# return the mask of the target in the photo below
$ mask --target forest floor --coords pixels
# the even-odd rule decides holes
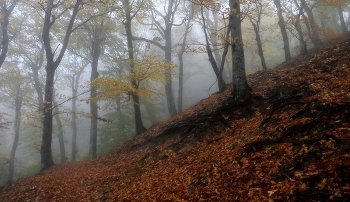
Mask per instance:
[[[152,127],[145,133],[117,147],[108,154],[95,160],[69,163],[54,166],[41,174],[19,180],[3,188],[0,194],[0,201],[333,201],[350,201],[350,38],[341,38],[333,41],[272,69],[256,72],[248,77],[249,83],[253,90],[251,100],[234,104],[230,101],[230,89],[222,93],[215,94],[182,113],[166,121]]]

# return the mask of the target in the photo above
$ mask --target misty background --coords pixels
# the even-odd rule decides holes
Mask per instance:
[[[81,7],[81,13],[76,17],[82,25],[77,27],[71,35],[66,52],[56,71],[54,82],[53,135],[52,146],[53,159],[56,164],[72,161],[91,159],[89,152],[91,120],[97,120],[97,156],[101,156],[120,144],[135,136],[133,101],[128,84],[131,72],[127,54],[128,48],[125,27],[125,8],[122,1],[109,1],[87,1]],[[228,1],[144,0],[131,2],[133,45],[136,68],[140,68],[140,75],[148,76],[139,80],[139,96],[143,124],[147,128],[171,117],[167,105],[167,97],[164,86],[168,84],[164,68],[169,68],[171,72],[171,84],[177,112],[185,110],[219,90],[217,78],[209,61],[206,49],[206,31],[212,51],[222,55],[228,18]],[[0,185],[4,185],[8,180],[11,151],[15,141],[16,106],[21,103],[19,137],[15,151],[13,180],[40,173],[40,153],[42,130],[39,95],[38,91],[44,92],[46,58],[41,34],[43,26],[45,3],[41,1],[25,1],[7,0],[0,3],[3,8],[15,5],[9,17],[8,34],[9,47],[6,58],[0,70]],[[244,45],[246,73],[251,74],[257,71],[264,71],[257,46],[256,34],[253,24],[259,22],[259,33],[267,68],[272,68],[286,60],[284,45],[280,29],[277,11],[274,1],[262,0],[244,0],[242,4],[242,29]],[[350,26],[349,1],[306,0],[307,5],[311,8],[316,23],[319,39],[325,41],[347,32]],[[302,54],[301,35],[308,49],[315,46],[308,22],[309,18],[305,10],[300,13],[301,0],[280,0],[282,7],[292,57]],[[61,9],[57,13],[50,37],[56,54],[61,50],[63,38],[70,12],[62,12],[70,9],[68,1],[55,1]],[[97,96],[91,99],[91,88],[93,49],[92,45],[98,38],[101,43],[96,76],[103,79],[97,82]],[[222,76],[226,84],[232,83],[232,66],[227,56]],[[166,46],[167,37],[171,38],[170,48],[171,52],[171,67],[164,62],[165,52],[156,43]],[[174,19],[170,36],[158,31],[164,29],[168,13]],[[76,156],[72,157],[73,130],[76,130]],[[91,116],[91,102],[97,106],[98,116]],[[183,59],[183,73],[180,72],[180,57]],[[182,99],[179,99],[180,82],[182,86]],[[142,72],[146,66],[149,70],[147,74]],[[302,34],[296,29],[299,22]],[[112,78],[113,82],[102,78]],[[180,56],[183,44],[185,49]],[[167,13],[171,3],[171,12]],[[201,16],[201,6],[204,12]],[[345,27],[340,17],[344,19]]]

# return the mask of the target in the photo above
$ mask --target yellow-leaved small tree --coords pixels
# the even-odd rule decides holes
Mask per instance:
[[[162,95],[162,93],[154,84],[160,83],[166,85],[169,80],[166,76],[165,72],[172,72],[171,76],[175,76],[175,70],[174,72],[175,65],[168,61],[160,59],[155,56],[150,57],[142,60],[136,59],[132,60],[128,59],[120,58],[115,59],[114,62],[125,64],[134,68],[132,72],[118,74],[116,77],[104,76],[98,78],[93,81],[92,84],[97,90],[97,97],[90,101],[94,102],[120,99],[121,97],[130,96],[136,95],[145,99],[149,99],[153,97],[158,97]],[[129,99],[130,102],[133,99]],[[131,102],[130,104],[136,104]],[[132,83],[133,80],[135,84]]]
[[[98,93],[96,99],[90,101],[96,102],[102,100],[114,100],[118,96],[122,94],[130,95],[134,93],[140,96],[140,97],[149,98],[153,96],[161,96],[163,93],[152,84],[157,83],[161,83],[165,85],[167,81],[164,73],[167,69],[172,72],[172,76],[175,75],[174,69],[175,65],[170,62],[166,61],[160,59],[155,56],[152,56],[146,59],[142,60],[133,59],[133,61],[126,59],[115,59],[116,62],[124,62],[128,64],[133,63],[134,67],[134,73],[122,73],[117,77],[112,78],[107,76],[100,77],[94,80],[92,83],[93,86],[97,87]],[[131,79],[135,80],[137,85],[135,87],[130,83]]]

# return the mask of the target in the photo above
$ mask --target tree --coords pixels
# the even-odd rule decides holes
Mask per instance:
[[[43,171],[55,164],[54,163],[52,157],[51,145],[52,139],[52,122],[53,118],[52,114],[54,81],[55,72],[61,61],[66,51],[70,36],[74,30],[73,26],[76,19],[78,13],[81,8],[82,0],[76,0],[72,7],[72,11],[70,6],[66,7],[66,5],[64,10],[60,10],[64,2],[59,1],[55,4],[53,0],[48,0],[40,4],[41,7],[44,12],[44,23],[42,33],[42,38],[44,45],[45,49],[46,59],[47,59],[45,69],[46,73],[45,90],[45,94],[43,106],[43,131],[42,135],[41,158],[41,171]],[[68,18],[68,24],[65,30],[64,37],[62,43],[62,47],[57,56],[55,55],[56,51],[52,49],[51,34],[51,30],[57,19],[61,18],[68,11],[70,15]]]
[[[179,81],[178,100],[178,113],[181,113],[183,110],[183,83],[184,85],[183,76],[183,71],[184,67],[183,54],[185,53],[187,37],[191,27],[191,21],[193,17],[193,4],[191,4],[190,13],[189,11],[189,16],[185,23],[185,32],[183,36],[182,44],[180,46],[180,50],[178,51],[179,65],[178,75]]]
[[[77,134],[78,130],[77,125],[77,108],[76,103],[78,95],[78,91],[80,80],[84,70],[88,65],[90,62],[90,60],[83,58],[79,56],[80,54],[76,51],[80,51],[77,48],[73,53],[71,50],[69,55],[66,59],[64,64],[65,68],[64,77],[68,80],[69,86],[72,92],[71,99],[72,103],[71,104],[71,118],[72,122],[71,124],[72,132],[71,155],[71,161],[75,161],[77,156]],[[81,41],[77,41],[78,44]]]
[[[135,74],[134,63],[134,52],[132,34],[131,24],[132,20],[135,16],[137,14],[138,10],[134,11],[133,15],[131,15],[131,6],[129,0],[123,0],[123,4],[125,13],[125,19],[124,24],[126,32],[127,40],[128,57],[130,62],[130,72],[131,74]],[[136,135],[139,135],[145,131],[146,131],[146,129],[143,124],[141,114],[140,104],[140,100],[139,96],[135,93],[132,93],[131,95],[133,99],[133,103],[135,120],[135,129]],[[138,89],[137,81],[136,81],[134,77],[131,77],[131,84],[133,88]]]
[[[262,45],[262,41],[260,35],[261,20],[268,14],[268,11],[266,11],[268,8],[268,3],[264,0],[254,0],[246,3],[248,8],[247,7],[246,15],[248,18],[253,27],[253,28],[255,35],[255,39],[257,44],[258,54],[260,58],[262,68],[265,70],[267,69]]]
[[[245,66],[245,62],[243,42],[241,27],[241,13],[240,8],[241,0],[230,0],[229,3],[230,8],[229,19],[229,24],[228,28],[230,31],[231,37],[233,42],[231,43],[232,55],[233,89],[233,95],[234,99],[238,100],[243,99],[243,100],[249,98],[251,89],[248,85],[246,77]]]
[[[18,2],[18,0],[11,0],[9,1],[2,1],[0,4],[1,13],[0,11],[1,17],[0,21],[1,27],[1,32],[2,36],[0,50],[1,48],[0,59],[0,68],[4,62],[8,51],[9,42],[10,38],[9,40],[8,30],[9,20],[11,13],[15,7]]]
[[[98,65],[100,57],[104,50],[103,49],[105,41],[107,36],[106,36],[109,30],[108,28],[109,24],[108,23],[109,19],[107,17],[108,10],[107,6],[101,6],[97,8],[93,8],[87,12],[92,16],[96,16],[95,18],[84,24],[84,29],[89,39],[90,43],[89,47],[91,59],[91,73],[90,82],[92,82],[99,77],[98,70]],[[98,107],[96,102],[90,102],[91,123],[90,135],[89,154],[91,158],[97,158],[97,144],[98,122]],[[90,93],[90,97],[92,100],[96,98],[97,94],[96,89],[91,85]]]
[[[292,24],[293,24],[295,28],[298,33],[298,37],[297,37],[299,41],[300,50],[300,54],[305,54],[307,51],[307,45],[303,32],[301,24],[302,21],[301,18],[303,15],[304,10],[303,5],[299,5],[297,1],[298,0],[295,0],[293,1],[295,5],[298,9],[298,14],[294,15],[294,16],[292,19]],[[290,13],[293,13],[293,11],[290,11]]]
[[[287,31],[285,21],[283,15],[283,11],[282,7],[281,2],[280,0],[274,0],[274,3],[277,9],[278,22],[278,26],[279,25],[282,37],[284,46],[285,60],[287,61],[291,59],[291,55],[290,51],[288,35],[287,36]]]
[[[60,162],[63,163],[67,161],[66,153],[65,148],[64,138],[63,135],[64,135],[63,128],[63,124],[60,117],[59,105],[56,101],[56,95],[57,95],[54,90],[53,102],[54,106],[53,113],[53,115],[57,124],[57,132],[56,134],[59,140],[60,156]]]
[[[201,1],[201,14],[203,26],[204,36],[205,34],[206,47],[206,51],[208,55],[209,59],[209,61],[213,69],[217,79],[219,91],[222,92],[226,89],[226,84],[224,80],[222,75],[224,66],[223,64],[225,60],[223,59],[226,57],[221,58],[217,56],[215,60],[215,58],[213,54],[218,55],[218,51],[213,50],[213,49],[210,44],[206,26],[206,22],[209,18],[210,17],[205,18],[204,15],[203,7],[203,3]],[[225,46],[224,54],[228,53],[227,52],[228,46]],[[217,45],[217,41],[218,40],[210,40],[215,43],[216,43],[212,45]],[[214,3],[214,8],[212,8],[217,10],[217,5],[218,4]]]
[[[164,56],[166,61],[171,62],[172,60],[172,27],[179,25],[175,23],[175,14],[177,10],[181,0],[167,0],[163,8],[164,13],[161,12],[154,7],[151,11],[151,23],[142,23],[146,25],[150,25],[152,29],[156,30],[160,35],[162,37],[156,37],[152,40],[141,37],[133,37],[134,40],[142,40],[146,42],[154,45],[158,47],[164,51]],[[166,70],[165,75],[167,81],[165,85],[165,90],[168,110],[170,117],[175,116],[177,113],[172,87],[172,77],[170,72]],[[163,45],[158,41],[165,40],[165,44]],[[163,24],[160,22],[163,21]]]
[[[1,75],[0,79],[0,83],[2,87],[2,99],[5,99],[10,104],[10,108],[14,108],[15,112],[14,114],[13,129],[13,142],[8,163],[9,163],[9,172],[7,180],[7,183],[12,183],[14,175],[14,171],[15,157],[17,150],[20,135],[21,115],[23,99],[31,92],[29,85],[29,81],[27,76],[23,75],[23,70],[21,66],[18,62],[6,62],[5,68],[1,68],[4,70]],[[18,58],[14,58],[14,61],[18,60]]]
[[[326,4],[327,5],[331,6],[336,8],[338,12],[339,18],[341,29],[343,33],[347,33],[348,30],[346,25],[343,12],[345,7],[349,5],[349,0],[323,0]]]
[[[311,31],[312,31],[310,37],[311,40],[315,47],[316,47],[322,44],[322,42],[319,36],[318,30],[318,26],[315,20],[312,9],[307,3],[306,0],[299,0],[301,1],[301,5],[304,9],[308,17],[308,22],[310,23]]]

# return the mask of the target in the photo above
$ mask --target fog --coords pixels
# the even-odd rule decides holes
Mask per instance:
[[[143,125],[147,128],[170,117],[166,88],[169,82],[165,72],[167,65],[163,60],[171,57],[172,68],[171,85],[175,103],[178,110],[180,51],[184,38],[185,51],[182,56],[183,60],[183,92],[182,105],[185,110],[218,91],[218,79],[208,58],[204,29],[210,34],[208,41],[212,50],[221,57],[224,49],[228,17],[227,10],[229,6],[227,2],[214,1],[215,5],[207,1],[199,1],[192,7],[191,1],[172,0],[136,1],[132,2],[131,13],[134,17],[131,22],[132,27],[134,62],[130,63],[128,56],[125,9],[121,2],[80,5],[81,10],[74,24],[68,47],[56,71],[54,85],[55,93],[54,108],[57,109],[62,126],[53,117],[52,153],[54,164],[62,163],[62,153],[60,145],[60,127],[62,127],[66,161],[72,161],[73,121],[72,115],[76,114],[76,161],[94,158],[90,155],[91,119],[98,120],[97,133],[97,156],[101,156],[120,144],[134,137],[136,133],[134,107],[134,95],[140,96],[140,106]],[[0,113],[0,186],[8,182],[10,158],[15,138],[15,122],[16,96],[21,99],[19,138],[15,151],[13,180],[39,173],[41,168],[40,157],[43,129],[38,90],[45,96],[45,83],[46,77],[45,66],[47,62],[42,35],[44,11],[38,4],[19,1],[10,15],[9,27],[9,46],[5,61],[1,66]],[[314,47],[313,38],[318,33],[319,39],[325,42],[348,31],[350,21],[349,0],[339,5],[346,24],[345,31],[337,7],[324,1],[305,1],[312,9],[316,24],[310,24],[308,15],[305,10],[296,18],[300,10],[292,1],[281,0],[290,49],[292,57],[301,54],[300,39],[303,35],[308,50]],[[268,0],[252,1],[242,2],[242,31],[244,47],[246,73],[250,74],[263,70],[258,50],[256,37],[252,24],[257,15],[251,8],[255,2],[261,2],[264,6],[263,16],[259,21],[259,32],[267,68],[272,68],[285,61],[285,49],[278,21],[276,6]],[[59,7],[51,17],[53,25],[49,35],[56,60],[64,46],[64,37],[70,13]],[[228,50],[222,77],[227,84],[232,83],[232,64],[231,49]],[[95,78],[113,78],[115,83],[107,84],[99,80],[96,98],[91,99],[91,80],[93,74]],[[166,20],[167,12],[170,2],[175,3],[171,9],[172,27]],[[98,116],[91,115],[91,102],[96,103],[98,107]],[[147,66],[147,78],[142,78],[137,73]],[[78,78],[76,93],[77,97],[72,97],[72,87]],[[203,5],[206,27],[205,28],[199,11]],[[98,62],[97,75],[92,72],[93,61]],[[296,22],[300,23],[302,36],[296,30]],[[132,79],[137,83],[137,89],[130,87]],[[93,53],[100,49],[100,54],[96,60]],[[76,112],[72,108],[72,101],[76,99]],[[185,37],[186,24],[189,23],[188,35]],[[167,55],[167,50],[171,51],[171,56]],[[38,77],[35,81],[35,69]],[[16,92],[16,85],[21,87]],[[170,44],[169,50],[165,47]]]

